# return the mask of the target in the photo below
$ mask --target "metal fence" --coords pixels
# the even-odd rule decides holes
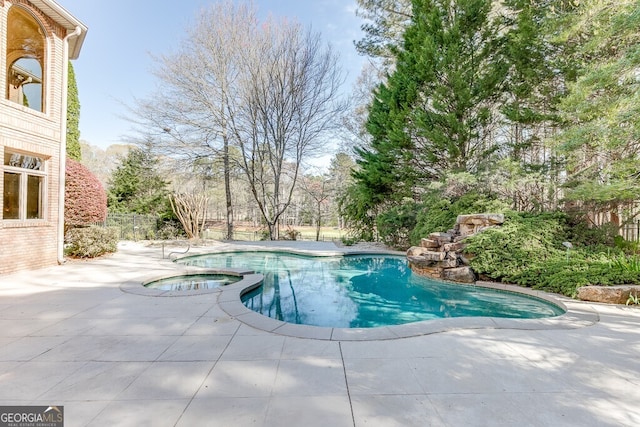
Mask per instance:
[[[159,218],[152,215],[146,215],[127,213],[108,213],[106,220],[98,225],[109,227],[113,227],[119,229],[119,235],[121,240],[145,240],[162,239],[161,233],[159,229]],[[236,230],[233,235],[234,240],[243,241],[259,241],[268,238],[264,231],[244,231]],[[226,230],[215,228],[208,228],[203,231],[201,238],[205,239],[220,240],[225,240]],[[316,235],[314,231],[305,230],[296,235],[296,240],[301,240],[312,241],[316,240]],[[337,237],[335,232],[331,234],[320,233],[319,241],[326,241],[339,240],[342,234],[341,232]],[[285,233],[282,233],[284,238]]]
[[[241,241],[258,241],[267,239],[269,235],[262,231],[236,231],[232,232],[234,240]],[[221,240],[225,240],[226,230],[214,229],[205,229],[202,235],[203,239]],[[307,241],[316,241],[316,235],[314,231],[313,233],[301,233],[296,236],[296,240]],[[329,235],[321,233],[319,237],[319,241],[331,241],[341,239],[334,234]]]
[[[634,223],[630,223],[623,226],[620,231],[620,234],[625,240],[629,241],[640,242],[640,220]]]
[[[109,213],[103,225],[109,227],[119,228],[120,232],[120,239],[125,240],[133,240],[156,239],[158,232],[158,217],[151,215],[146,215],[123,213]]]

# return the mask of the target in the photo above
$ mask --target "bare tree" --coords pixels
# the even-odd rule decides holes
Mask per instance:
[[[160,57],[155,73],[162,84],[161,89],[148,100],[139,102],[134,112],[148,139],[153,137],[160,152],[191,162],[207,156],[221,156],[224,164],[227,207],[227,237],[232,238],[233,222],[229,146],[237,144],[241,153],[239,165],[247,176],[251,192],[273,239],[279,238],[278,220],[290,204],[301,162],[320,148],[328,132],[339,125],[339,115],[345,108],[338,100],[339,88],[344,79],[338,64],[338,58],[329,45],[323,45],[319,35],[294,22],[269,18],[264,22],[258,21],[254,7],[228,1],[212,5],[203,11],[177,53]]]
[[[366,124],[375,89],[385,78],[373,64],[365,64],[352,88],[349,100],[349,108],[342,118],[342,131],[339,137],[341,145],[341,151],[346,152],[351,152],[355,147],[364,148],[369,148],[371,136],[366,129]]]
[[[319,176],[303,176],[301,183],[303,191],[311,198],[313,203],[312,222],[315,222],[316,230],[316,241],[319,241],[321,228],[323,224],[323,206],[328,204],[331,194],[330,183],[331,185],[331,178],[327,173]]]
[[[279,219],[290,204],[303,159],[318,152],[325,146],[329,132],[339,126],[339,118],[346,105],[339,101],[339,89],[344,80],[338,64],[338,58],[329,45],[323,45],[319,34],[304,29],[300,24],[287,21],[276,22],[270,18],[262,27],[262,31],[251,52],[246,54],[247,62],[245,79],[242,84],[243,104],[232,118],[236,138],[242,152],[243,166],[253,194],[268,228],[271,239],[279,239]]]
[[[195,23],[187,29],[187,37],[176,53],[157,57],[157,68],[153,71],[161,84],[160,90],[147,100],[138,101],[134,112],[147,135],[151,134],[156,143],[156,150],[163,154],[178,158],[189,163],[199,163],[204,158],[218,157],[223,162],[226,205],[227,238],[232,239],[234,220],[231,187],[229,146],[232,142],[229,126],[231,116],[237,108],[236,104],[242,102],[237,93],[241,74],[246,72],[243,56],[246,48],[254,38],[258,25],[255,9],[250,5],[236,5],[232,0],[214,4],[202,10]]]
[[[192,194],[175,194],[170,197],[171,207],[181,223],[189,239],[198,239],[203,231],[205,225],[207,213],[207,197],[203,194]]]

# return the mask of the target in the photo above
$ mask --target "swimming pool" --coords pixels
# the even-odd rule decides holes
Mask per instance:
[[[556,305],[542,299],[525,295],[468,285],[459,285],[436,281],[412,273],[404,257],[376,254],[333,256],[314,256],[268,251],[251,252],[227,252],[188,257],[178,260],[181,264],[211,268],[246,268],[262,274],[264,278],[263,285],[242,295],[242,303],[252,310],[269,317],[295,324],[340,328],[368,328],[409,323],[433,319],[453,317],[495,317],[525,319],[551,317],[563,314],[564,310]]]

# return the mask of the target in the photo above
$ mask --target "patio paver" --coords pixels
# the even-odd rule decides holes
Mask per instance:
[[[362,332],[327,328],[302,328],[271,321],[260,322],[260,315],[250,315],[221,292],[160,297],[123,291],[121,287],[152,275],[168,274],[177,268],[162,256],[162,249],[124,241],[116,254],[101,259],[0,276],[0,405],[65,405],[65,426],[347,426],[640,426],[640,308],[562,300],[571,313],[563,319],[535,323],[488,319],[453,319]],[[261,244],[305,250],[342,251],[331,243],[301,242],[266,242]],[[210,249],[227,249],[240,246],[220,243]]]

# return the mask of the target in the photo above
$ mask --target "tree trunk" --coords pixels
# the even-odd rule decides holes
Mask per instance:
[[[274,223],[267,223],[269,230],[269,236],[270,240],[278,240],[279,238],[279,222],[277,218]]]
[[[321,216],[322,218],[321,209],[321,201],[318,201],[317,206],[317,213],[316,232],[316,241],[320,241],[319,240],[321,225]]]
[[[225,128],[225,133],[223,136],[223,155],[224,177],[225,186],[226,206],[226,220],[227,226],[226,239],[233,240],[233,232],[234,226],[232,200],[230,171],[229,152],[229,143]]]

